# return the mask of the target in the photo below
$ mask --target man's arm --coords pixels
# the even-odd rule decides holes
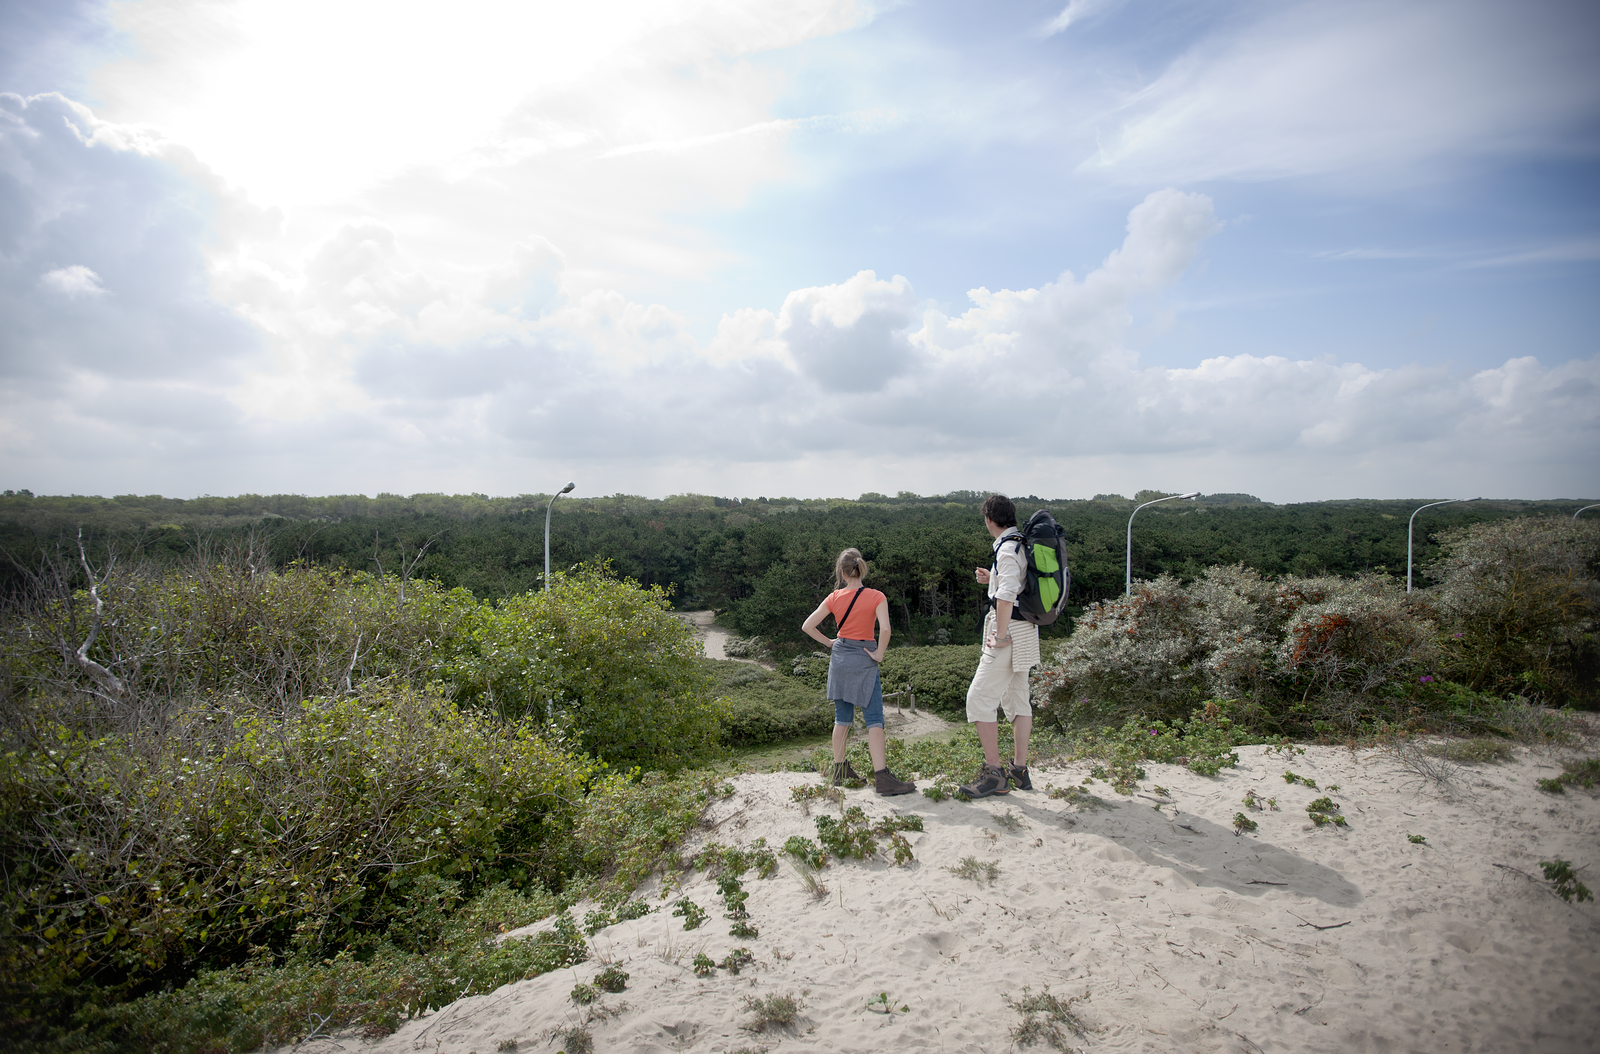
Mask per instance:
[[[1010,643],[1010,626],[1011,614],[1014,604],[1011,600],[997,600],[995,604],[996,624],[994,632],[985,644],[992,648],[1005,646]]]

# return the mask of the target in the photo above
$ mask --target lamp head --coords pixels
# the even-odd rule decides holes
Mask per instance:
[[[572,491],[575,486],[575,482],[568,482],[559,492],[561,495]]]
[[[1198,497],[1202,493],[1197,491],[1198,492],[1191,492],[1179,495],[1179,499],[1193,499]]]

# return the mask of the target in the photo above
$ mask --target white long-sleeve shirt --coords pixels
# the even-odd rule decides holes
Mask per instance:
[[[1026,585],[1027,563],[1019,528],[1011,527],[1005,529],[993,544],[994,562],[987,588],[992,607],[986,618],[986,625],[995,618],[994,601],[1016,601]],[[1041,662],[1038,627],[1024,620],[1012,618],[1008,628],[998,627],[1000,637],[1010,634],[1012,670],[1021,673]]]

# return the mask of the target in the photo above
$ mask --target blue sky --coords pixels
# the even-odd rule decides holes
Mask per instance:
[[[1105,0],[987,5],[836,0],[419,4],[297,0],[123,0],[4,7],[0,32],[0,438],[4,486],[53,493],[540,491],[575,478],[579,493],[852,495],[864,491],[994,489],[1068,497],[1156,488],[1252,492],[1275,502],[1358,496],[1591,496],[1600,491],[1600,204],[1600,17],[1585,3],[1266,3]]]

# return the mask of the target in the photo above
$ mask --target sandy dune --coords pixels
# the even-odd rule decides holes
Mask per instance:
[[[900,811],[923,816],[926,830],[909,835],[917,860],[904,868],[882,860],[835,863],[820,875],[829,893],[814,900],[787,863],[770,879],[745,878],[757,940],[731,939],[714,881],[690,872],[652,915],[603,930],[591,940],[592,961],[454,1004],[380,1040],[320,1041],[301,1050],[438,1051],[557,1050],[553,1029],[587,1025],[597,1051],[1007,1051],[1022,1017],[1006,1000],[1040,992],[1088,998],[1072,1006],[1089,1030],[1066,1038],[1072,1048],[1092,1051],[1283,1052],[1580,1051],[1600,1049],[1600,916],[1595,903],[1567,904],[1550,893],[1538,861],[1562,856],[1580,866],[1600,861],[1600,801],[1585,791],[1545,796],[1533,781],[1560,771],[1554,757],[1524,753],[1512,764],[1461,768],[1452,794],[1417,779],[1387,755],[1318,747],[1288,758],[1257,748],[1240,748],[1241,766],[1212,780],[1172,766],[1150,765],[1139,795],[1123,798],[1098,781],[1090,788],[1110,806],[1083,808],[1046,796],[1044,784],[1077,785],[1088,766],[1037,770],[1036,790],[973,803],[847,793],[873,817]],[[819,782],[815,775],[759,774],[734,778],[735,795],[714,805],[699,840],[781,846],[790,835],[816,836],[813,817],[837,806],[793,804],[791,787]],[[597,1020],[568,995],[611,961],[629,973],[626,992],[604,998],[616,1016]],[[793,1027],[750,1032],[744,999],[793,993],[806,1007]],[[696,977],[689,964],[698,951],[719,960],[741,945],[757,959],[738,976]],[[1304,808],[1332,784],[1350,829],[1314,828]],[[1236,837],[1231,823],[1247,790],[1278,799],[1279,811],[1253,812],[1258,831]],[[967,856],[999,862],[999,880],[984,886],[944,870]],[[688,933],[669,907],[683,895],[712,913],[704,927]],[[1316,780],[1320,791],[1284,782],[1285,768]],[[882,991],[899,1012],[879,1013],[868,1001]],[[1158,784],[1176,804],[1156,808]]]

